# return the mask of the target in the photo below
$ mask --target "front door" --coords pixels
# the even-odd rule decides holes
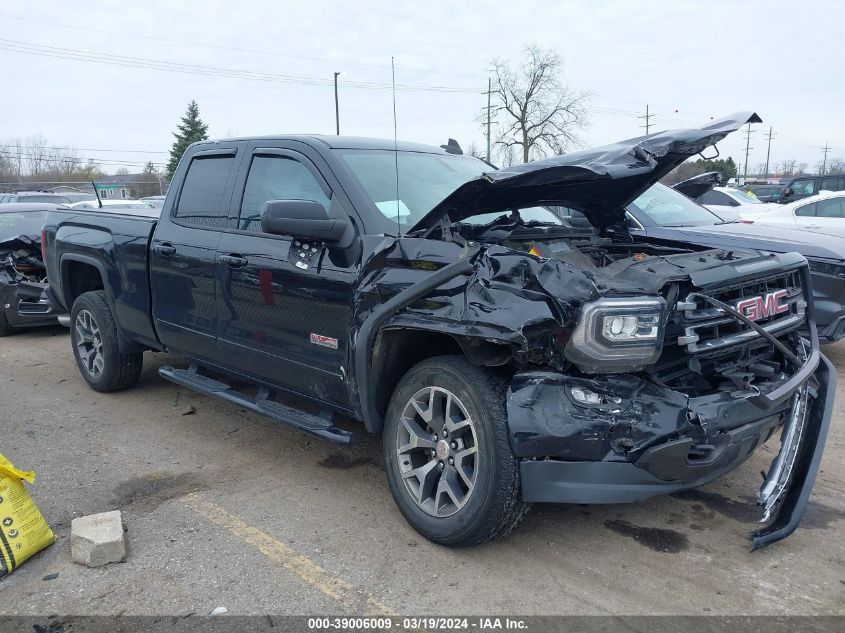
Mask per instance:
[[[283,147],[252,147],[236,183],[236,217],[218,244],[218,276],[222,283],[218,299],[219,339],[228,364],[241,372],[301,394],[345,406],[349,400],[345,385],[347,340],[351,324],[353,270],[335,266],[330,261],[328,250],[321,244],[288,236],[268,235],[261,231],[260,212],[265,201],[296,199],[317,201],[338,215],[341,206],[326,177],[307,156]]]
[[[150,257],[150,278],[152,289],[154,322],[160,339],[168,349],[212,361],[220,360],[217,345],[217,247],[222,230],[227,226],[233,181],[236,171],[236,148],[196,153],[191,159],[180,191],[172,207],[164,210],[154,233]]]

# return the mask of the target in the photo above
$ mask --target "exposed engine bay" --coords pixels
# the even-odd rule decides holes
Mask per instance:
[[[564,352],[558,369],[568,371],[578,370],[585,375],[640,370],[658,385],[694,397],[721,392],[742,392],[773,385],[791,372],[790,362],[771,340],[757,334],[747,323],[712,306],[689,301],[688,297],[700,290],[691,277],[724,265],[736,277],[734,264],[767,259],[756,252],[707,251],[698,252],[600,236],[596,230],[567,225],[523,221],[517,209],[482,225],[460,222],[443,229],[442,237],[460,242],[496,245],[538,258],[557,261],[580,272],[595,283],[596,289],[607,296],[631,293],[652,293],[664,301],[659,316],[654,317],[658,351],[639,365],[590,362],[584,355]],[[741,305],[745,297],[766,297],[776,293],[782,303],[771,314],[757,314],[760,323],[774,325],[779,337],[790,350],[800,349],[799,326],[804,322],[806,305],[798,272],[774,274],[716,289],[710,293],[719,300]],[[577,336],[578,327],[574,333],[566,333],[563,338]]]
[[[10,279],[17,282],[24,281],[39,283],[46,283],[46,268],[42,259],[40,241],[27,236],[22,235],[0,242],[0,263]]]

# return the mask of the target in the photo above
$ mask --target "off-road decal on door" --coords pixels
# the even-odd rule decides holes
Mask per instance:
[[[333,349],[338,349],[338,339],[325,336],[313,333],[310,333],[310,342],[313,344]]]

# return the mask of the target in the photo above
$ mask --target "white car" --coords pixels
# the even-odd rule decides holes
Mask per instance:
[[[845,237],[845,191],[823,193],[782,205],[776,205],[776,208],[761,215],[753,220],[754,224],[783,227],[841,237]]]
[[[144,201],[135,199],[129,199],[111,200],[107,199],[102,201],[102,208],[109,207],[113,209],[151,208],[156,208],[154,205]],[[76,209],[96,209],[101,208],[96,199],[94,200],[88,200],[65,205]]]
[[[776,204],[762,203],[755,197],[741,190],[729,187],[715,187],[697,198],[696,201],[726,221],[741,221],[754,220],[770,210],[780,206]]]

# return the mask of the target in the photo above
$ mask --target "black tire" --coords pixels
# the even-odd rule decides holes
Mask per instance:
[[[136,384],[142,370],[143,356],[142,352],[132,353],[122,353],[119,348],[117,328],[103,290],[85,292],[75,300],[71,312],[71,323],[70,328],[72,348],[81,375],[92,389],[101,392],[110,392],[124,389]],[[87,338],[91,338],[90,347],[96,346],[94,357],[100,356],[95,371],[89,361],[92,356],[83,357],[83,348],[89,344],[85,342]],[[97,332],[91,337],[86,336],[92,332]],[[91,328],[86,329],[86,322]]]
[[[3,310],[2,306],[0,306],[0,337],[4,337],[12,334],[14,330],[9,323],[7,318]]]
[[[505,404],[506,382],[490,370],[473,365],[461,356],[441,356],[422,361],[407,372],[394,391],[388,408],[383,435],[383,447],[388,483],[397,506],[410,525],[427,539],[444,545],[461,546],[479,544],[509,533],[519,524],[529,508],[521,499],[519,463],[510,446]],[[451,443],[449,451],[438,442],[434,447],[414,448],[400,455],[400,447],[413,445],[402,413],[408,411],[420,430],[427,431],[425,442],[431,444],[437,427],[409,408],[413,397],[419,405],[432,390],[443,403],[448,397],[457,398],[458,418],[470,419],[474,431]],[[427,482],[429,475],[445,477],[459,466],[450,466],[452,455],[457,465],[461,449],[475,443],[477,447],[471,469],[474,479],[471,493],[466,494],[469,484],[460,473],[452,475],[452,481],[461,483],[457,495],[439,494],[438,484],[426,483],[416,475],[409,476],[410,471],[425,469]],[[426,496],[422,491],[434,488],[436,495],[423,503],[414,498]],[[462,505],[453,501],[465,493]],[[436,467],[429,468],[432,461],[438,461]],[[460,431],[455,430],[451,436],[457,437]],[[427,411],[439,408],[429,405]],[[437,501],[445,495],[445,503]],[[460,467],[465,468],[461,458]]]

